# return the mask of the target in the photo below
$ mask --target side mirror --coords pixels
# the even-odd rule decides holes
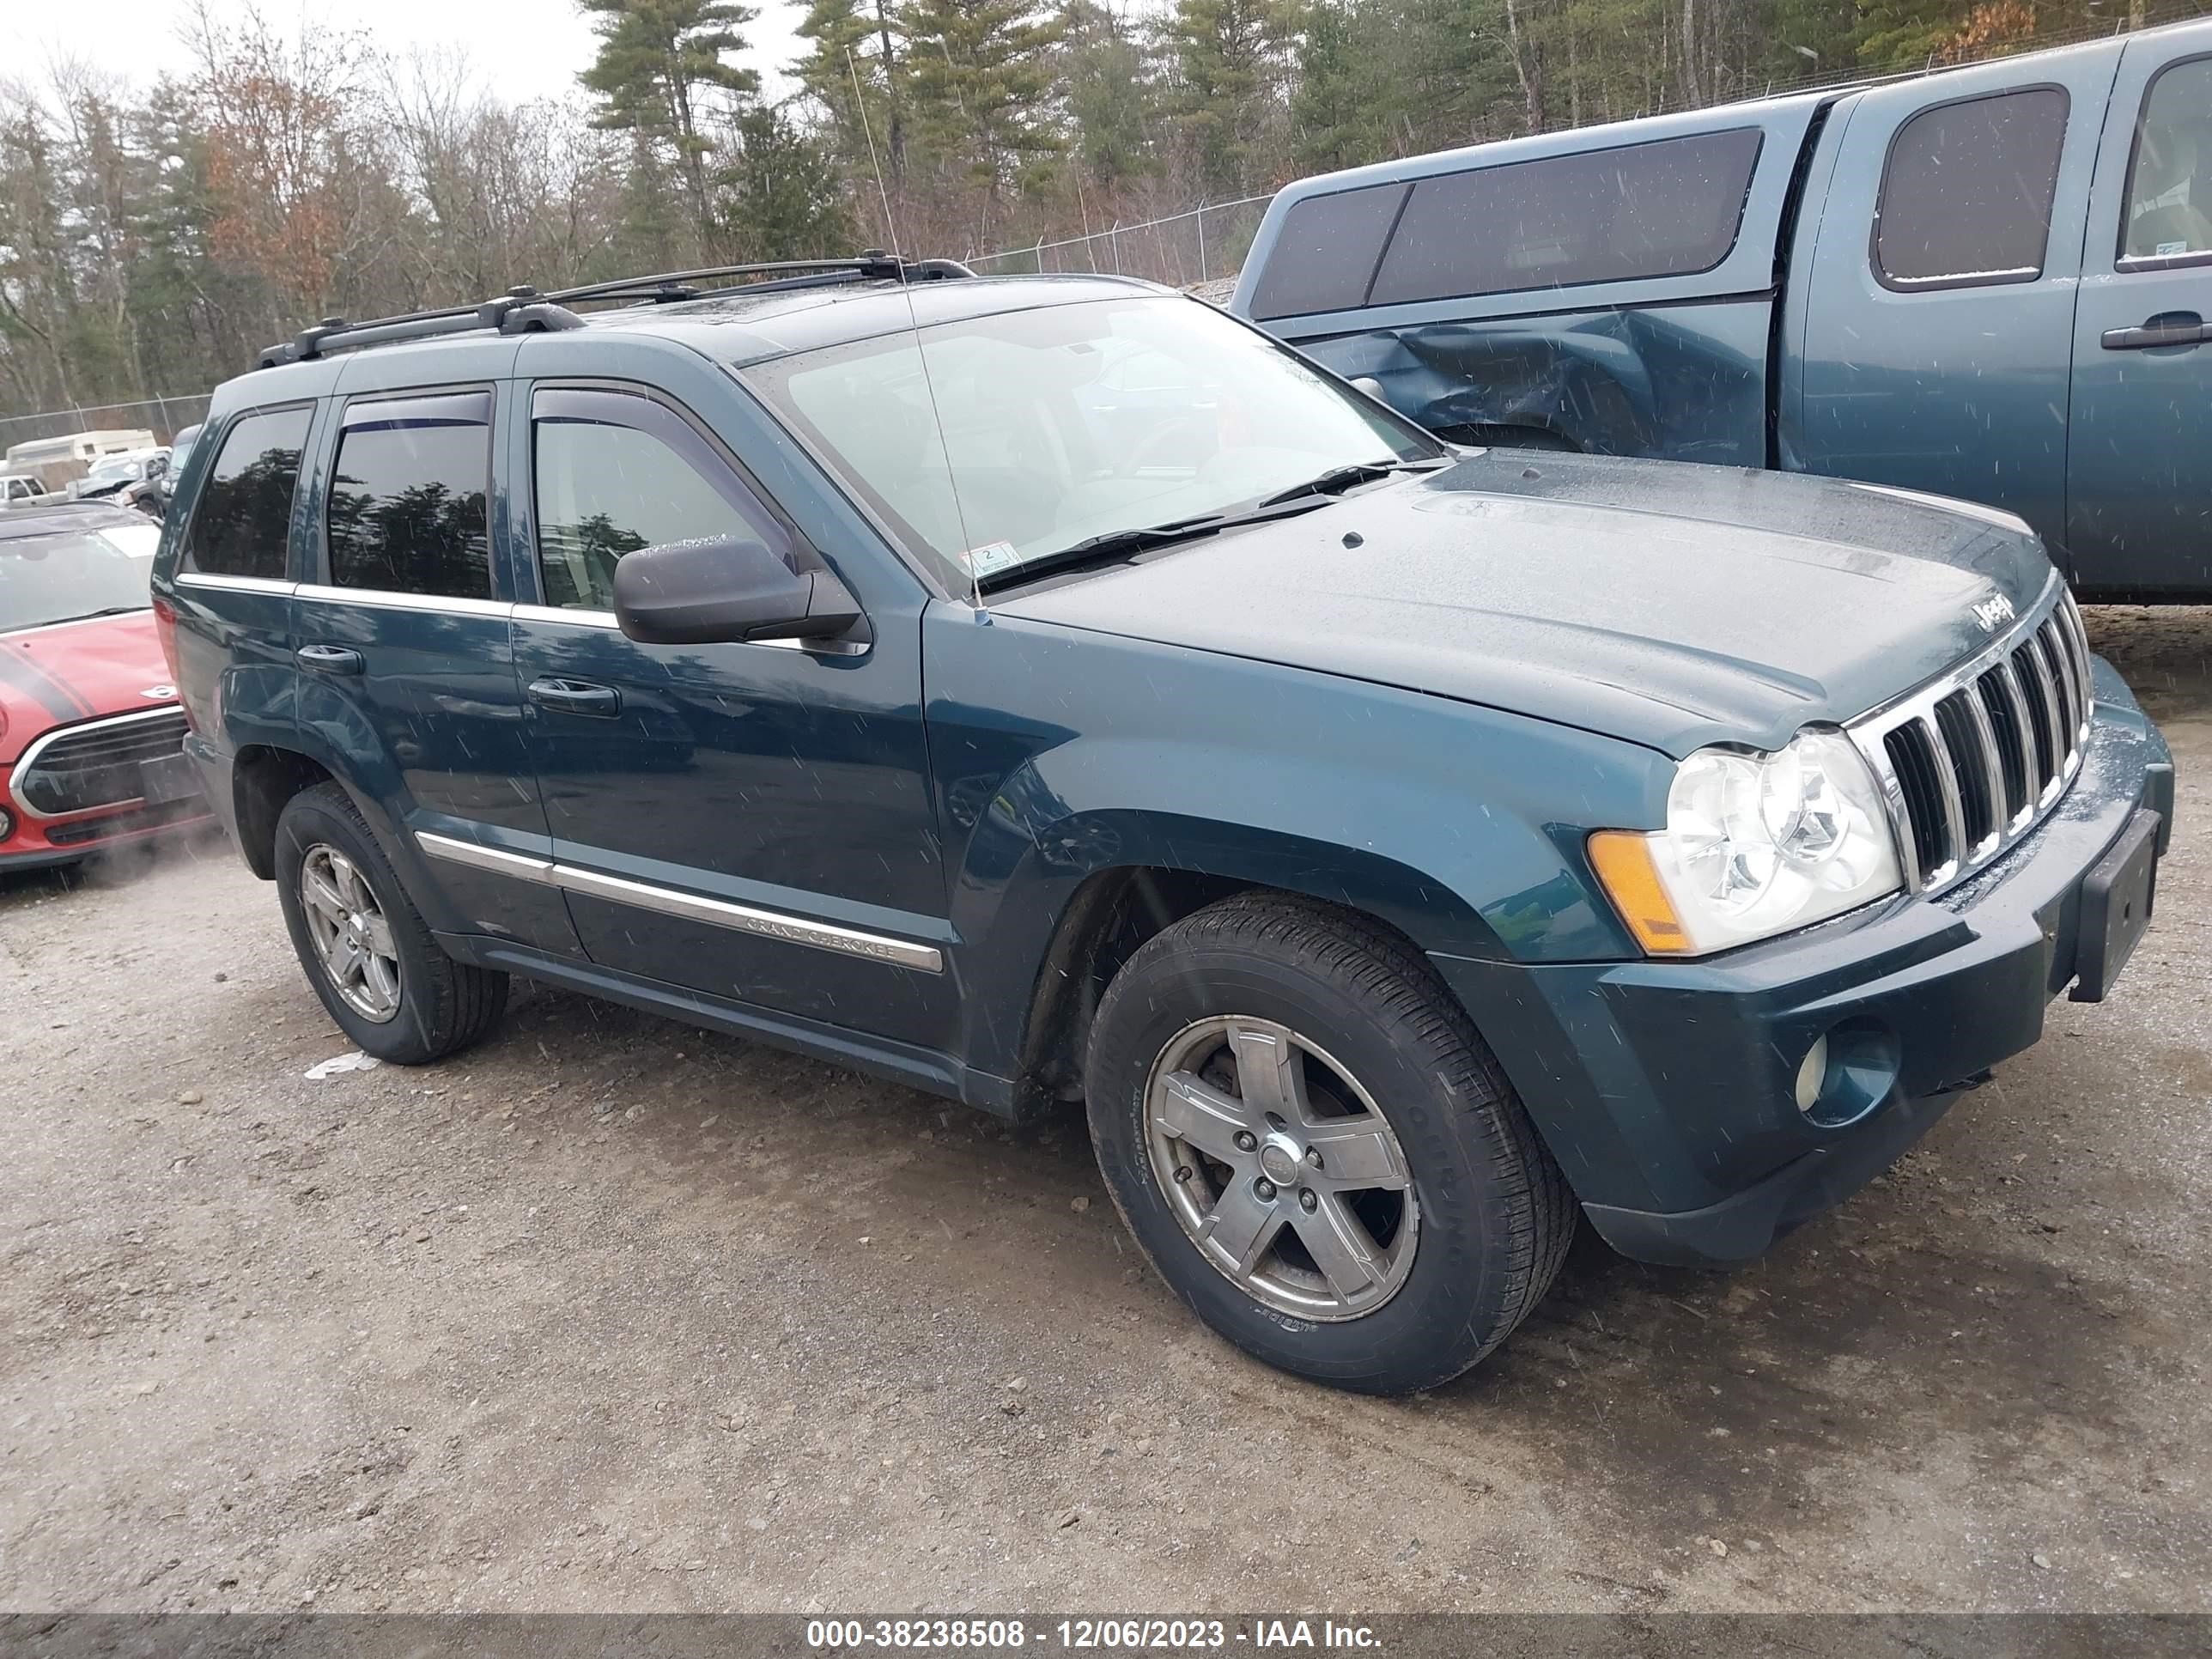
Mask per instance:
[[[826,569],[797,573],[764,545],[738,537],[714,537],[664,544],[637,550],[621,557],[615,568],[614,603],[618,626],[626,636],[641,643],[677,645],[789,639],[830,640],[848,634],[862,618],[858,601]]]

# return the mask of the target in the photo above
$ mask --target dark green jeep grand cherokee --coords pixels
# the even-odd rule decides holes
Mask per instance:
[[[303,335],[217,392],[153,578],[199,766],[249,865],[275,883],[308,981],[351,1041],[389,1061],[431,1061],[486,1032],[514,973],[860,1066],[1006,1115],[1081,1098],[1113,1197],[1164,1279],[1216,1330],[1272,1364],[1353,1389],[1413,1390],[1452,1377],[1499,1343],[1547,1291],[1581,1212],[1627,1254],[1674,1263],[1741,1260],[1881,1170],[1993,1065],[2037,1041],[2050,996],[2103,996],[2148,918],[2173,788],[2167,750],[2082,628],[2037,540],[2004,514],[1832,481],[1667,464],[1450,448],[1237,320],[1154,287],[1092,277],[994,280],[874,258],[701,292],[662,278]]]

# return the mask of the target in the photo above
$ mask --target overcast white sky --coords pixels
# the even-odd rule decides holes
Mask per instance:
[[[483,84],[511,100],[567,93],[593,54],[594,38],[588,23],[567,0],[372,0],[352,4],[321,0],[264,0],[261,14],[281,29],[302,18],[358,32],[383,51],[403,56],[412,47],[465,52]],[[82,4],[53,3],[51,0],[0,0],[0,64],[7,73],[37,75],[57,52],[88,58],[138,84],[150,83],[165,69],[182,69],[178,26],[190,13],[188,0],[90,0]],[[798,57],[800,46],[793,32],[805,8],[796,0],[750,0],[760,15],[744,31],[750,48],[742,59],[775,86],[769,72]],[[244,15],[245,0],[210,0],[212,15],[227,21]]]

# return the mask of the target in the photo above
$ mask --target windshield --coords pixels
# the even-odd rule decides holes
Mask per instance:
[[[143,460],[137,458],[105,459],[93,466],[88,475],[88,481],[130,480],[139,476],[144,465]]]
[[[0,540],[0,633],[114,611],[142,610],[149,607],[149,563],[109,538],[115,532],[70,532]]]
[[[748,379],[828,453],[851,484],[927,556],[954,592],[1091,538],[1247,507],[1341,466],[1425,459],[1444,453],[1435,441],[1258,334],[1199,302],[1172,296],[1134,295],[994,315],[927,329],[927,380],[915,334],[902,333],[778,360],[748,371]]]

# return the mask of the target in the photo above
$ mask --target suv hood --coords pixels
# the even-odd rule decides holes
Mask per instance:
[[[143,611],[0,634],[0,768],[10,764],[33,739],[52,726],[112,714],[135,713],[176,702],[150,611]]]
[[[1434,474],[1372,489],[1308,514],[1144,556],[1127,566],[1060,579],[992,604],[998,613],[1329,672],[1500,708],[1640,742],[1678,757],[1716,740],[1777,748],[1805,722],[1848,720],[1920,684],[1984,647],[2007,626],[2001,599],[2025,617],[2052,577],[2051,562],[2033,534],[1938,504],[1806,476],[1530,451],[1489,450]]]

